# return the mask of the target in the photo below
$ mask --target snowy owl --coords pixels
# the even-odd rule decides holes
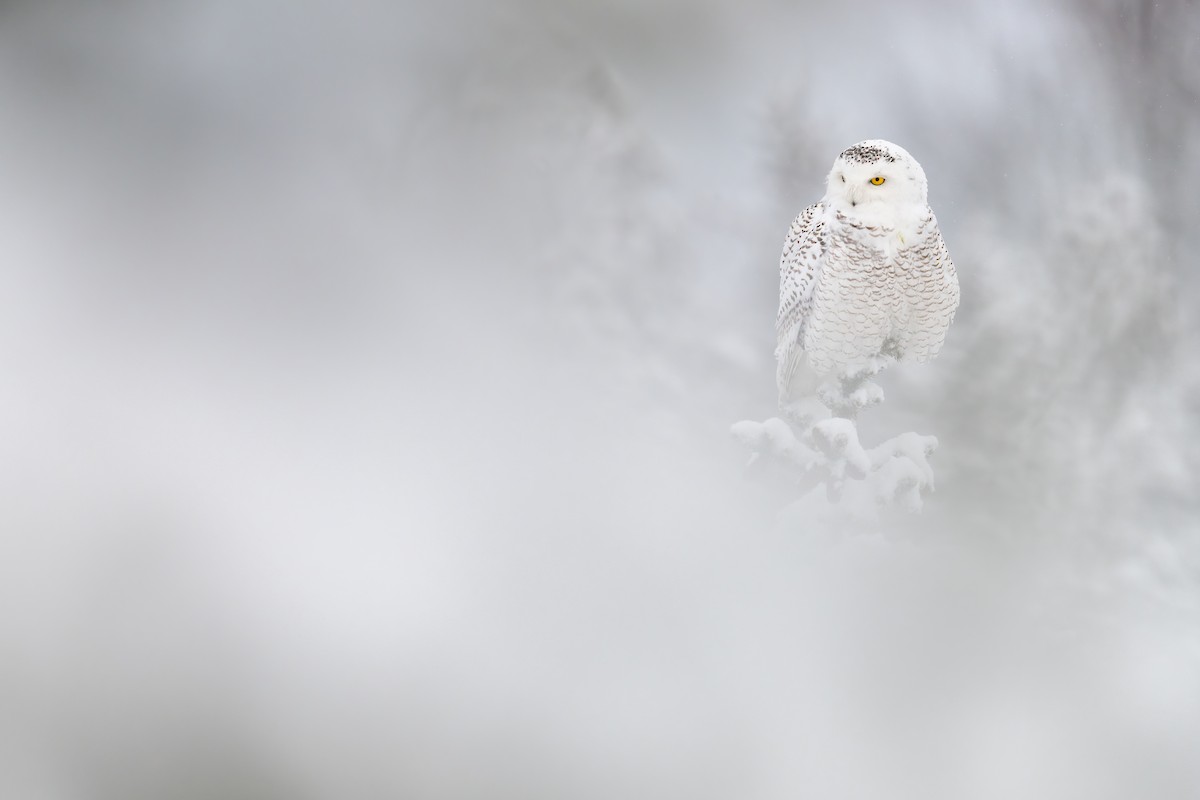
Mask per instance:
[[[959,289],[955,270],[927,199],[927,181],[923,169],[905,149],[884,140],[867,140],[851,146],[838,156],[827,178],[825,198],[805,209],[792,224],[781,256],[777,337],[778,383],[781,405],[813,391],[819,377],[854,368],[881,354],[908,361],[925,362],[937,355],[959,303]],[[802,367],[806,355],[808,370]]]

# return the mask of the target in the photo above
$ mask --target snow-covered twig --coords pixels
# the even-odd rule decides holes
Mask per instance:
[[[907,431],[867,450],[860,442],[855,420],[858,412],[883,401],[883,390],[871,379],[895,359],[880,355],[863,366],[843,371],[820,386],[817,394],[823,409],[811,397],[784,408],[786,419],[772,418],[764,422],[742,421],[732,426],[732,435],[753,452],[749,464],[761,469],[766,461],[782,468],[792,477],[801,495],[824,483],[828,500],[839,503],[848,490],[858,498],[872,500],[875,505],[898,507],[908,511],[921,510],[924,494],[934,489],[934,475],[927,459],[939,445],[936,437]]]

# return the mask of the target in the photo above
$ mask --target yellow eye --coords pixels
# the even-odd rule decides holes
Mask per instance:
[[[881,185],[885,183],[885,178],[881,176],[876,176],[870,179],[870,184],[877,186]]]

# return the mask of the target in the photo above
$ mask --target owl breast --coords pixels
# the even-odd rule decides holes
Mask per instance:
[[[810,318],[804,332],[803,346],[812,368],[821,375],[857,365],[882,352],[891,352],[903,360],[928,361],[940,348],[957,302],[957,283],[951,296],[941,258],[940,239],[925,221],[906,231],[842,224],[831,229],[826,261],[814,290]]]

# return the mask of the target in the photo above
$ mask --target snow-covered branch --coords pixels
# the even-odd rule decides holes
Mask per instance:
[[[755,469],[781,469],[791,478],[801,496],[824,484],[828,501],[853,503],[856,508],[896,507],[915,512],[922,508],[924,494],[934,490],[934,475],[928,460],[939,444],[936,436],[905,432],[868,449],[861,444],[855,419],[860,410],[883,402],[883,390],[872,379],[893,360],[881,355],[862,367],[843,371],[820,386],[816,398],[807,398],[784,408],[785,419],[774,417],[763,422],[741,421],[730,428],[734,437],[753,452],[748,467]]]

